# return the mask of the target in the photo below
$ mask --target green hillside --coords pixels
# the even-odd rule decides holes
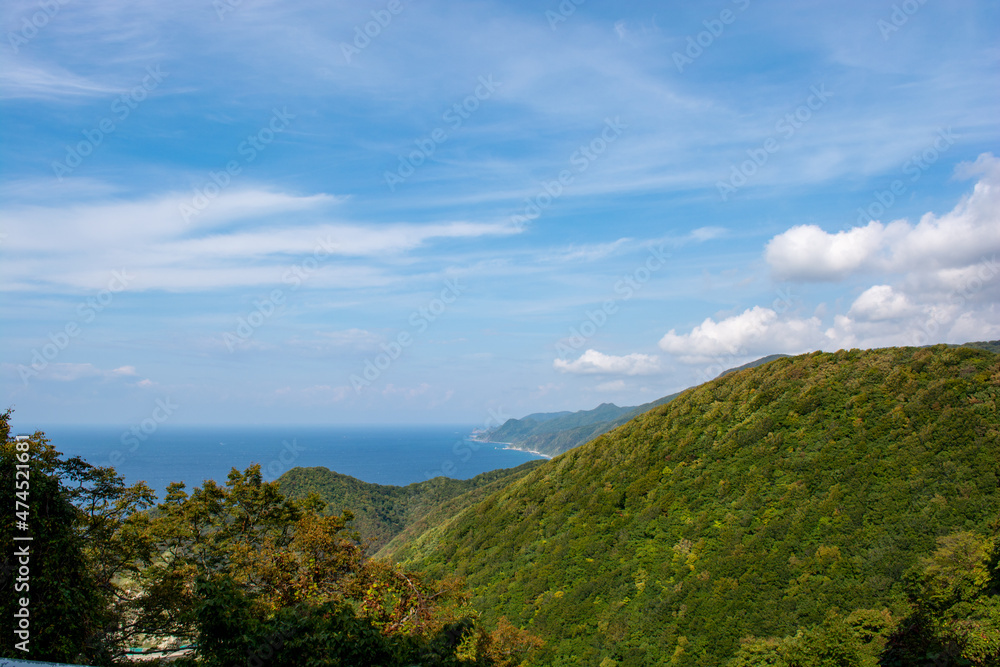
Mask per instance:
[[[609,422],[635,409],[631,407],[620,407],[610,403],[605,403],[593,409],[562,413],[541,413],[528,415],[520,419],[510,419],[500,426],[488,432],[490,438],[497,442],[511,442],[534,435],[549,434]]]
[[[568,411],[559,411],[561,412],[547,413],[533,413],[525,416],[523,419],[528,420],[533,420],[539,422],[546,421],[557,418],[570,415],[575,413]]]
[[[740,366],[723,371],[718,377],[719,377],[760,366],[775,360],[789,356],[784,354],[772,354]]]
[[[963,343],[961,347],[970,347],[989,351],[995,353],[1000,353],[1000,340],[995,341],[987,341]]]
[[[509,419],[503,425],[484,434],[482,440],[511,444],[517,447],[550,456],[555,456],[589,441],[660,405],[667,403],[680,394],[673,394],[636,407],[620,407],[610,403],[602,404],[595,409],[566,413],[553,413],[529,415],[521,419]]]
[[[556,456],[597,437],[656,407],[676,398],[681,393],[675,393],[639,406],[621,407],[611,403],[604,403],[593,409],[573,412],[541,413],[530,414],[520,419],[509,419],[505,423],[481,436],[483,440],[510,444],[522,449],[533,451],[549,456]],[[787,355],[773,354],[725,371],[720,376],[759,366]]]
[[[730,374],[695,388],[607,434],[535,468],[516,481],[406,543],[393,544],[392,557],[438,576],[455,573],[465,576],[484,618],[493,621],[502,615],[546,639],[544,664],[715,666],[734,655],[743,636],[783,637],[824,621],[828,610],[889,609],[897,619],[906,609],[901,574],[936,549],[937,538],[961,531],[985,532],[1000,509],[1000,419],[997,412],[1000,356],[972,348],[939,346],[812,354],[780,359],[760,367]]]
[[[339,514],[348,509],[354,516],[353,527],[359,532],[363,540],[369,541],[372,553],[383,547],[406,527],[418,521],[450,500],[478,491],[479,495],[471,495],[469,502],[501,488],[526,474],[542,462],[532,461],[515,468],[491,471],[466,480],[438,477],[403,487],[368,483],[330,470],[324,467],[299,467],[289,470],[277,480],[282,494],[293,500],[305,499],[310,493],[316,493],[326,503],[325,514]]]

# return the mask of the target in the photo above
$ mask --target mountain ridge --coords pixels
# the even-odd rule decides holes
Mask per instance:
[[[322,467],[296,467],[283,474],[277,481],[282,494],[293,500],[303,500],[314,492],[326,503],[324,513],[339,514],[348,509],[354,516],[352,526],[368,544],[369,549],[373,554],[387,545],[390,541],[412,524],[418,524],[428,514],[458,497],[466,497],[466,502],[482,496],[486,489],[494,491],[526,474],[543,461],[530,461],[517,467],[486,472],[466,480],[438,477],[404,486],[374,484]]]
[[[479,435],[480,440],[510,445],[514,448],[553,457],[591,440],[649,410],[670,401],[677,396],[679,392],[639,406],[629,407],[619,407],[611,403],[604,403],[591,410],[582,410],[541,422],[533,420],[530,415],[520,419],[509,419],[503,425]]]
[[[551,457],[560,454],[595,438],[658,406],[668,402],[687,390],[683,390],[637,406],[620,407],[613,403],[603,403],[591,410],[566,411],[551,413],[533,413],[518,419],[509,419],[499,426],[478,435],[478,439],[507,445]],[[723,371],[718,377],[748,369],[788,356],[783,354],[772,354],[740,366]]]
[[[786,636],[802,625],[819,623],[831,608],[886,608],[898,617],[906,609],[900,581],[904,570],[933,549],[936,538],[956,530],[984,529],[1000,510],[997,486],[1000,434],[996,406],[1000,380],[1000,357],[969,347],[934,346],[800,355],[718,378],[544,464],[436,527],[384,554],[433,576],[458,571],[474,590],[474,603],[487,618],[503,615],[547,639],[547,655],[540,664],[646,665],[669,659],[681,667],[722,665],[746,635]]]

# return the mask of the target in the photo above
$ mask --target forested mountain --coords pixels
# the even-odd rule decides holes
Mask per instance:
[[[515,481],[542,462],[534,461],[515,468],[491,471],[467,480],[440,477],[403,487],[369,483],[322,467],[294,468],[277,479],[282,493],[290,499],[303,500],[311,493],[316,493],[326,504],[325,511],[334,515],[349,509],[354,516],[352,525],[369,544],[370,552],[375,554],[393,542],[390,552],[407,540],[433,527],[438,529],[441,523],[471,504]],[[674,394],[639,406],[621,407],[607,402],[591,410],[530,414],[520,419],[509,419],[502,425],[482,435],[482,439],[509,443],[552,456],[584,443],[678,396]],[[771,355],[737,368],[724,371],[722,375],[757,366],[787,355]]]
[[[503,616],[547,640],[539,664],[721,666],[742,650],[739,665],[877,664],[857,661],[795,662],[777,655],[817,636],[827,643],[859,631],[871,641],[910,613],[914,598],[902,575],[943,548],[941,538],[979,547],[980,557],[989,551],[989,539],[954,535],[991,535],[990,524],[1000,513],[1000,418],[997,411],[1000,356],[967,347],[937,346],[808,354],[729,374],[693,389],[585,445],[561,455],[423,534],[390,549],[394,558],[434,576],[463,575],[474,592],[473,603],[487,620]],[[983,629],[983,662],[942,662],[938,664],[991,664],[990,634]],[[739,642],[746,637],[794,637],[801,628],[814,628],[798,639]],[[976,595],[989,590],[989,576],[977,577]],[[838,621],[836,611],[868,610]],[[959,614],[959,626],[975,628]]]
[[[595,438],[658,406],[673,400],[680,393],[675,393],[639,406],[621,407],[611,403],[604,403],[593,409],[573,412],[541,413],[530,414],[520,419],[510,419],[500,426],[482,434],[480,439],[510,444],[516,447],[550,456],[555,456]],[[761,365],[788,355],[774,354],[753,361],[739,367],[723,371],[720,376]]]
[[[980,349],[996,353],[1000,353],[1000,339],[995,341],[986,341],[965,343],[960,346],[963,347],[971,347],[976,349]]]
[[[295,468],[285,473],[277,480],[282,494],[293,500],[303,500],[315,492],[325,502],[325,513],[339,514],[348,509],[354,516],[352,526],[368,544],[370,553],[376,552],[407,527],[419,522],[429,513],[438,511],[441,505],[460,497],[464,507],[509,484],[539,465],[542,461],[531,461],[515,468],[491,471],[466,480],[438,477],[403,487],[370,483],[320,467]]]
[[[134,648],[184,647],[183,665],[300,664],[304,654],[327,664],[528,666],[547,665],[726,667],[994,667],[1000,663],[1000,357],[987,344],[812,353],[722,375],[559,457],[464,480],[435,479],[405,487],[372,485],[322,468],[294,469],[278,483],[264,483],[258,466],[232,471],[224,486],[209,481],[190,492],[176,483],[159,504],[145,483],[126,486],[116,471],[61,456],[41,433],[17,441],[9,437],[9,411],[0,415],[0,487],[26,505],[32,528],[31,619],[34,657],[108,665],[126,663]],[[30,468],[31,492],[14,490],[19,469]],[[16,633],[0,643],[0,656],[17,656]],[[10,516],[0,529],[9,543],[20,529]],[[7,553],[2,570],[11,584],[14,560]],[[9,618],[20,602],[0,597]],[[374,540],[368,549],[355,528]]]
[[[555,456],[591,440],[608,431],[659,405],[667,403],[679,394],[674,394],[643,405],[632,407],[620,407],[610,403],[602,404],[595,409],[566,413],[545,413],[527,416],[521,419],[509,419],[502,425],[480,436],[484,440],[510,444],[522,449],[533,451],[549,456]]]
[[[721,377],[733,373],[763,365],[777,359],[789,356],[784,354],[772,354],[734,368],[729,369],[720,373],[718,377]]]
[[[573,414],[575,413],[571,411],[559,411],[561,412],[545,413],[533,413],[525,416],[523,419],[528,419],[539,422],[546,421]],[[610,405],[614,404],[607,404]]]

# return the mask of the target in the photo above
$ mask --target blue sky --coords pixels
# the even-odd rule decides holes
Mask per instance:
[[[643,2],[272,2],[261,0],[90,2],[5,2],[0,86],[2,125],[0,227],[3,400],[15,409],[15,427],[61,423],[137,424],[169,399],[171,423],[486,423],[491,417],[649,401],[766,354],[1000,338],[1000,80],[1000,7],[990,2]]]

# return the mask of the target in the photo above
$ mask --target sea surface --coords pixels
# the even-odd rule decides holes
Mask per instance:
[[[402,486],[441,475],[463,480],[491,470],[513,467],[541,457],[531,453],[506,449],[504,444],[477,442],[470,438],[473,426],[418,426],[293,427],[289,426],[245,427],[160,427],[150,434],[134,434],[122,427],[71,426],[41,427],[56,449],[67,456],[79,456],[93,465],[112,466],[130,483],[146,481],[161,500],[169,482],[185,482],[189,491],[209,478],[223,484],[231,468],[244,469],[252,463],[260,463],[265,480],[272,481],[293,467],[321,466],[371,483]]]

